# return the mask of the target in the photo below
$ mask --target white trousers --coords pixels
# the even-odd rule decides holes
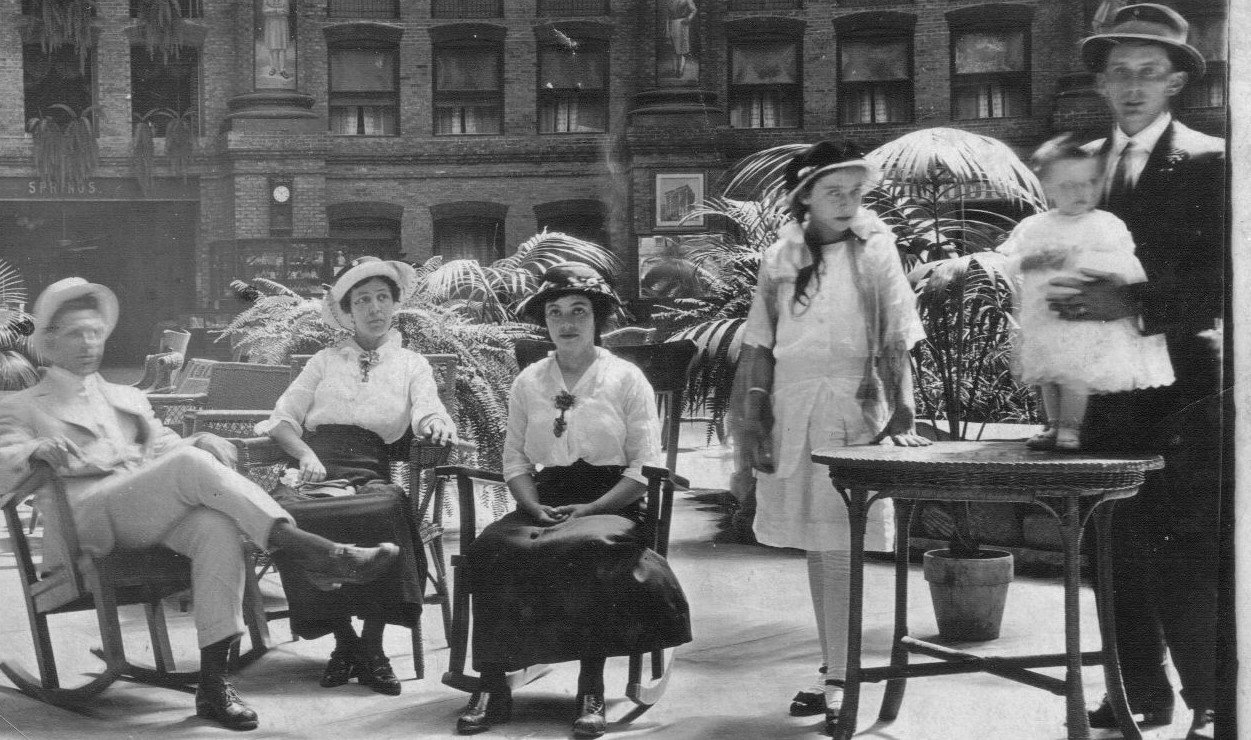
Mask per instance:
[[[102,509],[117,545],[126,548],[142,548],[163,545],[192,559],[194,614],[200,648],[242,634],[245,628],[242,611],[246,564],[241,533],[263,548],[273,525],[279,520],[292,521],[290,515],[259,487],[203,450],[187,446],[173,451],[141,469],[108,476],[83,494],[83,503],[92,508]],[[87,517],[98,522],[101,517]]]

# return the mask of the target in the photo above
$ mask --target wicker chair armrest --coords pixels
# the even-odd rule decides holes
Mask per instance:
[[[184,437],[196,432],[208,432],[230,438],[250,436],[256,423],[269,419],[273,411],[260,409],[252,410],[230,409],[197,409],[187,410],[183,417]]]
[[[676,488],[687,490],[691,489],[689,480],[680,475],[670,472],[666,467],[642,466],[642,473],[649,481],[654,478],[660,480],[672,480]]]
[[[241,469],[256,465],[276,464],[287,460],[287,454],[277,442],[269,437],[254,437],[252,438],[231,438],[227,440],[234,444],[239,454],[239,465]]]
[[[153,406],[162,405],[177,405],[181,404],[185,405],[198,406],[202,405],[207,399],[207,393],[153,393],[145,396]]]
[[[644,544],[662,556],[667,555],[673,504],[673,493],[676,484],[689,489],[689,481],[662,467],[644,466],[642,471],[647,482],[645,518],[640,533]]]
[[[465,466],[449,465],[435,467],[435,474],[441,477],[462,477],[474,480],[480,480],[492,483],[503,484],[504,480],[502,473]]]

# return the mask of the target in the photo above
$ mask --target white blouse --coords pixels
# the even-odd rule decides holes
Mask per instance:
[[[503,454],[503,474],[506,481],[548,466],[568,466],[580,459],[591,465],[619,465],[627,467],[624,476],[643,483],[642,466],[656,464],[660,456],[660,425],[656,409],[654,392],[639,367],[598,347],[597,357],[572,389],[567,389],[555,358],[552,354],[523,370],[515,380],[511,392],[507,432]],[[566,428],[558,438],[554,432],[555,423],[562,413],[556,408],[555,397],[563,391],[569,391],[576,399],[572,407],[564,413]]]
[[[378,349],[379,361],[370,370],[366,381],[359,361],[364,351],[352,338],[314,354],[300,374],[279,399],[270,418],[257,424],[254,432],[266,435],[281,422],[287,422],[298,432],[316,430],[319,426],[332,424],[353,425],[375,432],[387,443],[397,441],[411,426],[417,436],[425,436],[431,421],[437,418],[453,423],[439,398],[433,372],[427,360],[421,355],[402,347],[399,333],[392,330]]]

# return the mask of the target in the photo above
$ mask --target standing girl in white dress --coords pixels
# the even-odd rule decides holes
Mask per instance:
[[[1169,385],[1174,379],[1164,334],[1142,336],[1135,317],[1109,321],[1065,321],[1049,308],[1046,295],[1056,289],[1048,283],[1055,277],[1079,275],[1081,270],[1093,270],[1112,275],[1127,284],[1146,281],[1145,271],[1134,255],[1134,242],[1124,222],[1111,213],[1097,209],[1104,166],[1099,155],[1078,147],[1068,135],[1050,140],[1035,153],[1031,163],[1051,203],[1051,210],[1023,219],[999,250],[1010,257],[1008,269],[1019,288],[1018,333],[1013,361],[1022,382],[1040,386],[1049,427],[1026,442],[1031,449],[1079,450],[1079,432],[1090,395]]]
[[[790,713],[802,716],[824,712],[829,727],[837,722],[845,681],[851,541],[846,507],[823,467],[810,462],[813,449],[876,442],[890,436],[896,445],[921,446],[930,442],[916,435],[909,349],[925,335],[889,227],[861,205],[862,196],[874,185],[876,170],[853,144],[822,142],[802,151],[786,166],[785,179],[794,220],[780,230],[778,240],[763,255],[757,288],[746,324],[737,387],[744,391],[741,406],[745,455],[757,472],[755,535],[762,544],[807,550],[811,590],[824,661],[818,687],[797,694]],[[893,517],[889,499],[870,507],[865,548],[885,551],[893,546]]]

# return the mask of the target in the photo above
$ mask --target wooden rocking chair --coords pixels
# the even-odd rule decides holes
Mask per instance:
[[[198,683],[199,671],[177,672],[164,616],[163,598],[189,590],[191,560],[165,548],[135,550],[119,549],[99,558],[81,551],[63,482],[45,463],[35,463],[33,472],[14,491],[0,492],[7,527],[12,537],[38,665],[38,678],[9,660],[0,660],[0,669],[24,694],[53,705],[75,705],[85,702],[121,678],[164,687],[186,689]],[[105,662],[104,672],[74,687],[63,687],[54,656],[49,625],[50,615],[95,609],[103,648],[91,651]],[[133,664],[126,655],[118,612],[119,606],[144,604],[155,667]],[[233,656],[235,668],[254,661],[271,646],[256,583],[249,568],[244,597],[244,612],[251,643],[249,653]],[[42,563],[37,564],[17,510],[17,503],[38,492],[45,519]]]

